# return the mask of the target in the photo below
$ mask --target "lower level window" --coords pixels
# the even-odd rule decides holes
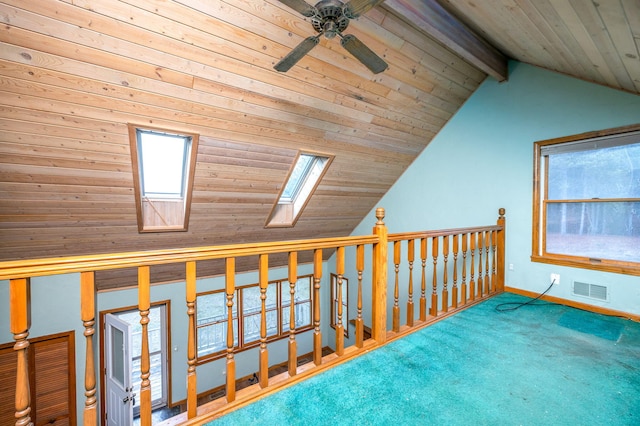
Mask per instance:
[[[229,317],[226,294],[222,290],[197,295],[196,304],[198,361],[203,362],[221,357],[226,353],[228,346],[227,341],[228,337]],[[232,311],[233,342],[234,352],[259,345],[261,337],[262,302],[259,284],[238,287],[234,293]],[[285,279],[270,282],[267,288],[265,301],[266,335],[267,341],[288,337],[291,326],[291,283]],[[294,332],[298,333],[312,328],[312,291],[313,275],[299,276],[293,287]]]
[[[640,126],[539,142],[535,143],[535,169],[533,254],[532,259],[537,261],[640,275]]]

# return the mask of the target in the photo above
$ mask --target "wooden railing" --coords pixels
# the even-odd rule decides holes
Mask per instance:
[[[81,319],[86,340],[86,364],[84,368],[85,395],[83,421],[85,425],[99,425],[94,345],[96,316],[95,271],[135,267],[138,271],[138,308],[142,327],[140,409],[141,426],[151,425],[151,394],[148,327],[150,303],[150,265],[184,263],[186,274],[185,284],[188,346],[186,361],[186,412],[171,420],[171,424],[196,424],[289,383],[307,377],[437,319],[503,290],[504,286],[504,259],[505,221],[503,208],[496,225],[469,228],[388,235],[384,221],[384,209],[377,209],[373,235],[183,249],[4,262],[0,263],[0,280],[9,280],[10,330],[15,341],[14,349],[17,354],[15,408],[16,425],[31,425],[31,409],[27,355],[31,322],[30,278],[74,272],[80,274]],[[226,372],[225,397],[198,407],[196,363],[196,261],[215,259],[225,259],[225,291],[228,321],[232,322],[235,295],[236,259],[256,255],[262,305],[260,338],[258,353],[258,383],[237,393],[233,327],[227,327]],[[269,255],[288,254],[287,268],[291,298],[287,373],[269,378],[269,348],[267,334],[265,298],[268,284]],[[294,303],[299,253],[312,251],[313,277],[312,319],[313,347],[311,364],[298,366]],[[335,250],[333,269],[338,278],[338,305],[333,354],[323,356],[322,318],[329,315],[321,312],[320,293],[323,282],[323,250]],[[347,269],[357,275],[355,331],[355,344],[346,348],[343,330],[348,324],[342,311],[341,288]],[[364,340],[365,316],[370,319],[371,339]],[[388,262],[394,265],[394,279],[388,280]],[[365,278],[371,279],[370,291],[365,292]],[[393,316],[390,330],[387,324],[387,311]],[[389,284],[394,297],[386,298]],[[406,323],[400,325],[404,306]],[[387,251],[394,253],[388,260]],[[365,252],[372,254],[368,261]]]
[[[421,232],[390,234],[388,238],[393,248],[394,279],[391,334],[429,322],[441,316],[504,290],[504,268],[505,226],[504,209],[500,209],[500,216],[495,226],[474,227]],[[401,307],[400,298],[405,291],[405,298],[406,323],[401,327]],[[414,290],[417,279],[419,281],[418,314],[416,319]],[[400,277],[404,265],[407,278],[403,281]],[[414,278],[417,267],[420,271],[418,279]],[[419,262],[416,268],[416,252],[418,252]]]

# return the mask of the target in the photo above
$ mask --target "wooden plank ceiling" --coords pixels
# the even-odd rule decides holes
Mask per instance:
[[[506,56],[635,93],[640,91],[638,51],[640,8],[637,1],[587,2],[521,1],[445,1],[441,7],[433,0],[388,0],[350,23],[346,33],[354,34],[389,64],[387,71],[374,75],[344,50],[337,39],[325,39],[287,73],[278,73],[271,67],[313,31],[310,21],[276,0],[167,0],[154,2],[103,0],[3,0],[0,4],[0,18],[4,24],[0,32],[0,260],[5,260],[348,235],[488,75],[501,80]],[[188,232],[138,234],[127,123],[198,133],[200,138]],[[295,228],[265,229],[264,224],[299,149],[336,155],[332,164]],[[135,285],[135,274],[101,274],[100,288]],[[181,268],[152,268],[153,282],[181,278]],[[450,11],[492,44],[477,43],[470,30],[450,18]],[[199,265],[199,276],[217,273],[215,263]],[[252,260],[243,268],[255,269]]]

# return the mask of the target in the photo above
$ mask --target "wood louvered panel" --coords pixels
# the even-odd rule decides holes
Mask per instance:
[[[76,424],[75,377],[74,332],[68,332],[55,335],[41,337],[30,339],[29,354],[29,362],[31,401],[31,419],[35,425],[50,425],[63,426]],[[4,384],[0,388],[0,425],[13,425],[15,421],[15,400],[16,362],[17,358],[12,344],[0,345],[0,383]]]
[[[2,384],[0,387],[0,425],[11,425],[15,424],[15,395],[16,369],[17,357],[12,344],[0,346],[0,383]]]
[[[32,345],[33,357],[33,363],[35,370],[33,383],[34,388],[31,394],[35,394],[35,425],[57,425],[61,426],[71,424],[71,419],[75,417],[75,407],[70,396],[76,394],[70,390],[76,384],[70,380],[72,374],[70,370],[69,345],[69,336],[65,336],[42,341]],[[74,411],[73,416],[70,410],[72,406]]]

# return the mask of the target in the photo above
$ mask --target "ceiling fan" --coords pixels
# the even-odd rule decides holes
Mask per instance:
[[[278,0],[303,15],[310,18],[317,35],[308,37],[304,40],[274,66],[278,72],[286,72],[292,67],[314,47],[318,44],[321,34],[330,39],[336,36],[340,37],[342,46],[375,74],[383,72],[389,65],[365,45],[354,35],[341,33],[347,28],[350,20],[360,16],[385,0],[351,0],[344,3],[339,0],[321,0],[313,7],[304,0]]]

